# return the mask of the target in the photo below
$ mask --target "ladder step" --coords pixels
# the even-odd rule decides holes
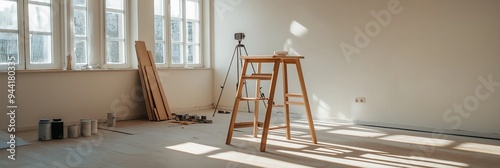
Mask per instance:
[[[254,126],[254,122],[240,122],[238,123],[233,123],[235,124],[234,127],[235,128],[245,128],[252,127]],[[258,127],[263,127],[263,122],[258,122]]]
[[[262,98],[248,97],[242,97],[238,99],[241,101],[257,101],[264,100],[268,100],[268,98]]]
[[[272,78],[272,74],[253,74],[251,75],[246,75],[242,76],[243,79],[247,79],[260,80],[271,80]]]
[[[273,105],[273,107],[285,107],[285,105]]]
[[[305,105],[305,103],[303,102],[299,102],[287,101],[286,104],[293,105]]]
[[[288,93],[284,95],[287,97],[294,97],[301,98],[304,96],[302,94]]]
[[[269,130],[281,129],[286,128],[288,127],[284,126],[276,126],[274,127],[270,127]]]
[[[286,129],[288,127],[284,126],[270,126],[269,129],[270,130],[282,129]],[[262,129],[264,128],[260,128],[258,129]]]

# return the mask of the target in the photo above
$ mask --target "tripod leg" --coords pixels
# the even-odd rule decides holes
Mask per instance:
[[[227,71],[226,74],[223,84],[221,87],[221,89],[215,108],[213,114],[214,117],[215,115],[215,114],[219,105],[221,98],[222,95],[227,81],[230,70],[236,54],[238,46],[236,46],[233,52],[233,56],[232,57]]]

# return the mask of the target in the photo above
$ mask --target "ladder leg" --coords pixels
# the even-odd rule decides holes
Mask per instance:
[[[282,69],[283,75],[283,85],[284,103],[285,120],[286,130],[286,137],[289,141],[291,139],[290,128],[290,121],[289,104],[286,103],[290,100],[289,99],[288,96],[286,96],[288,93],[288,83],[287,68],[287,64],[284,60]]]
[[[245,80],[243,80],[242,76],[246,74],[246,71],[248,63],[246,61],[241,72],[240,79],[239,78],[240,85],[238,85],[237,95],[236,96],[232,114],[230,123],[227,136],[226,143],[227,145],[231,144],[232,137],[236,120],[236,118],[240,102],[240,99],[242,95],[243,86],[241,83]]]
[[[265,116],[264,125],[264,127],[262,133],[260,150],[261,152],[265,152],[266,148],[268,132],[269,131],[270,121],[272,109],[272,103],[274,99],[274,96],[276,85],[278,74],[280,63],[281,61],[278,59],[276,59],[274,63],[273,73],[271,83],[269,95],[268,104]]]
[[[309,102],[305,84],[304,78],[300,62],[300,60],[296,60],[295,62],[298,75],[301,88],[305,106],[306,110],[307,120],[308,118],[309,127],[311,135],[312,140],[314,144],[317,144],[317,140],[315,130],[312,116]]]
[[[259,112],[259,100],[256,100],[254,103],[255,107],[254,108],[254,126],[253,135],[256,139],[258,136],[258,124],[259,118],[258,120]],[[256,84],[255,97],[260,97],[260,80],[256,80]],[[256,73],[260,74],[261,72],[261,63],[258,63],[257,66],[257,71]]]

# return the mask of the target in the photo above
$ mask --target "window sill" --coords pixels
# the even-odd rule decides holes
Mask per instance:
[[[157,69],[162,70],[212,70],[212,68],[198,68],[192,67],[188,68],[182,67],[160,67]]]
[[[87,70],[69,70],[51,69],[46,69],[42,70],[17,70],[14,72],[19,73],[75,73],[94,72],[107,72],[114,71],[112,72],[123,71],[135,71],[138,69],[105,69]],[[0,73],[7,73],[7,71],[0,71]]]

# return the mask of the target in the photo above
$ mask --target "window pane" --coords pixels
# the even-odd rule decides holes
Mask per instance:
[[[74,27],[75,31],[74,32],[76,36],[86,36],[86,11],[84,10],[79,10],[75,9],[74,12]]]
[[[50,3],[50,0],[30,0],[30,2],[39,2]]]
[[[16,33],[1,33],[0,31],[0,64],[3,63],[8,63],[8,57],[13,56],[17,57],[16,58],[16,63],[19,63],[18,51],[18,34]]]
[[[50,6],[45,6],[39,5],[29,4],[29,25],[30,31],[50,32],[51,32],[51,13]]]
[[[109,38],[121,38],[123,33],[121,30],[123,29],[123,14],[111,12],[106,12],[106,36]]]
[[[171,5],[171,17],[175,17],[180,18],[182,17],[181,10],[182,12],[181,8],[182,10],[182,5],[180,1],[181,0],[172,0],[170,1]]]
[[[188,51],[187,49],[188,57],[188,64],[199,64],[200,62],[199,57],[200,59],[199,54],[199,46],[197,45],[188,45]]]
[[[199,20],[199,15],[198,2],[191,1],[187,1],[186,4],[186,18],[189,19],[195,20]]]
[[[86,0],[73,0],[73,5],[76,6],[86,7]]]
[[[158,15],[163,16],[164,14],[164,0],[154,0],[154,15]]]
[[[124,2],[123,4],[123,0],[106,0],[106,8],[117,9],[121,10],[125,9],[123,7]]]
[[[0,0],[0,29],[12,29],[17,30],[18,25],[17,16],[17,2],[7,1]]]
[[[181,64],[183,63],[182,58],[182,49],[181,44],[172,44],[172,63],[175,64]]]
[[[164,19],[161,17],[155,17],[155,23],[154,21],[155,27],[155,40],[164,40]]]
[[[164,43],[155,43],[155,63],[159,64],[161,63],[165,63],[164,60]]]
[[[172,20],[171,23],[171,34],[172,38],[171,36],[173,42],[181,42],[182,40],[182,31],[181,33],[182,28],[182,24],[181,20]]]
[[[188,22],[187,30],[187,34],[188,42],[197,43],[199,42],[199,35],[200,31],[199,30],[199,23],[195,22]]]
[[[86,40],[78,40],[80,41],[75,41],[75,54],[76,60],[75,60],[77,64],[82,64],[87,63],[87,44]]]
[[[125,63],[123,59],[119,56],[124,54],[122,54],[123,45],[122,42],[116,41],[108,41],[107,44],[107,63],[114,64],[121,64]]]
[[[51,56],[51,37],[50,35],[46,35],[30,34],[30,49],[31,63],[33,64],[37,64],[52,63]]]

